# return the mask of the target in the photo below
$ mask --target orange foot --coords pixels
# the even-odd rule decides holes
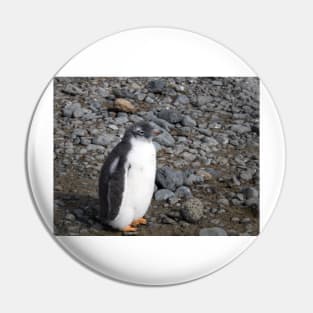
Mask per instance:
[[[139,218],[133,221],[132,224],[134,226],[140,225],[144,225],[147,224],[147,220],[146,219],[142,217],[143,218]]]
[[[130,225],[127,226],[122,229],[122,231],[127,232],[134,232],[138,229],[135,227],[133,227]]]

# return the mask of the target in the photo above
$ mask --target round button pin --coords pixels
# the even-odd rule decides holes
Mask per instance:
[[[105,276],[129,283],[149,285],[162,285],[182,283],[207,275],[223,267],[243,252],[262,232],[272,213],[278,199],[284,175],[285,155],[284,139],[278,113],[269,93],[255,73],[234,53],[212,40],[191,32],[167,28],[143,28],[118,33],[100,40],[77,54],[58,71],[41,96],[32,119],[27,142],[27,167],[29,183],[35,205],[49,233],[71,256],[85,266]]]

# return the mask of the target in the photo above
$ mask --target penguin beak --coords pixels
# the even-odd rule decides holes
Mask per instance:
[[[158,136],[161,132],[161,131],[157,129],[153,129],[152,132],[152,133],[154,136]]]

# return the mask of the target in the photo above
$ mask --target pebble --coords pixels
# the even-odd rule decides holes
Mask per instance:
[[[160,218],[161,223],[166,224],[170,224],[172,225],[176,224],[176,221],[173,219],[164,214],[162,214],[161,213]]]
[[[134,113],[136,110],[133,104],[129,101],[125,99],[121,98],[117,98],[114,103],[114,108],[118,110],[123,112]]]
[[[240,134],[247,133],[247,132],[251,132],[251,128],[249,126],[239,125],[240,124],[236,125],[238,124],[234,125],[231,128],[231,130]]]
[[[192,198],[192,193],[190,189],[191,188],[189,188],[185,186],[182,186],[178,188],[177,189],[175,193],[176,197],[178,198],[182,198],[187,199]]]
[[[106,146],[111,143],[111,142],[115,140],[115,136],[109,135],[101,135],[99,136],[95,136],[92,141],[93,144],[97,145]]]
[[[77,112],[81,110],[81,106],[80,103],[76,102],[75,103],[69,102],[67,102],[64,107],[63,110],[63,116],[68,117],[72,117],[74,112],[77,111]]]
[[[203,204],[200,199],[196,198],[191,198],[185,202],[181,210],[181,214],[184,219],[188,222],[193,223],[197,223],[203,216],[204,212],[204,208]]]
[[[235,223],[239,223],[240,222],[240,218],[238,217],[233,217],[232,216],[231,221]]]
[[[153,139],[161,145],[166,147],[170,147],[174,146],[175,142],[175,140],[167,131],[163,130],[163,132]]]
[[[205,96],[201,95],[202,96],[198,96],[198,98],[197,102],[198,106],[201,106],[209,104],[213,99],[209,94],[209,96]]]
[[[163,201],[168,199],[174,196],[175,195],[171,190],[165,189],[162,189],[158,190],[155,194],[155,200],[159,201]]]
[[[200,229],[199,235],[202,236],[227,236],[227,232],[222,228],[218,227],[211,227],[209,228],[204,228]]]
[[[181,122],[183,126],[195,127],[197,125],[196,121],[191,118],[191,117],[187,115],[188,116],[184,116]]]
[[[176,110],[168,109],[164,109],[159,112],[158,117],[164,120],[165,120],[170,123],[179,123],[183,118],[182,114],[181,114]]]
[[[225,198],[222,198],[218,200],[217,203],[222,206],[226,206],[225,207],[229,206],[229,200]]]
[[[191,162],[195,160],[196,159],[196,155],[193,154],[188,152],[184,152],[183,151],[182,156],[186,161]]]
[[[66,213],[65,219],[71,221],[75,221],[76,220],[75,215],[74,215],[70,213],[68,213],[67,215]]]
[[[184,184],[188,186],[192,186],[194,184],[201,183],[205,180],[204,179],[202,176],[193,174],[191,172],[191,174],[187,172],[186,174],[185,172],[184,179]]]
[[[251,222],[251,219],[249,217],[245,217],[247,218],[243,218],[240,222],[243,224],[246,224]]]
[[[178,170],[174,170],[174,169],[167,166],[163,166],[165,167],[159,168],[157,169],[156,180],[157,184],[166,189],[168,189],[172,191],[175,191],[177,187],[183,185],[184,180],[184,176],[182,172]]]
[[[79,95],[83,93],[82,89],[81,89],[78,87],[72,84],[67,84],[65,88],[62,90],[66,93],[70,95]]]
[[[257,189],[252,187],[249,187],[242,190],[243,193],[247,200],[248,199],[255,198],[256,200],[259,196],[259,193]]]
[[[166,86],[166,81],[161,79],[157,80],[150,81],[147,85],[147,89],[148,88],[150,92],[155,93],[161,93],[165,90]]]
[[[189,99],[186,95],[178,95],[176,99],[175,100],[174,105],[185,105],[189,104],[190,100]]]

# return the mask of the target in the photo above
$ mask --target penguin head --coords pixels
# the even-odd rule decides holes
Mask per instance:
[[[147,122],[143,122],[145,121],[134,124],[133,126],[132,126],[127,130],[125,135],[128,137],[133,137],[137,139],[152,140],[153,136],[156,136],[160,134],[160,131],[156,129],[155,129]]]

